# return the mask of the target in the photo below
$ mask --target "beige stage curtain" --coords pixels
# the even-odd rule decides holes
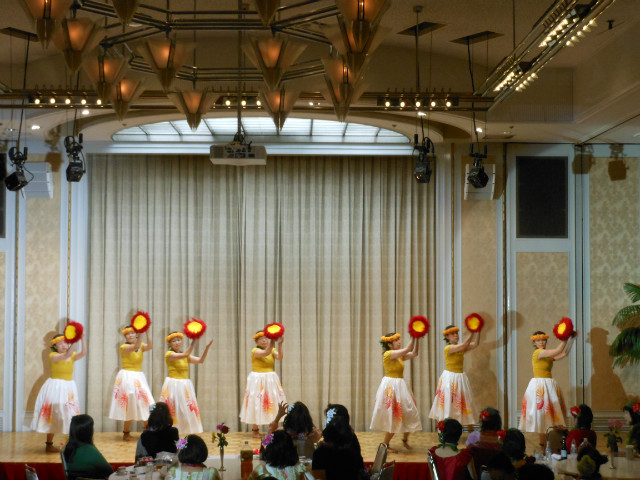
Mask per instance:
[[[274,321],[285,324],[284,360],[276,364],[289,402],[301,400],[307,404],[317,425],[322,425],[322,411],[328,402],[342,403],[349,407],[356,430],[368,430],[376,390],[382,376],[380,335],[397,329],[408,342],[407,323],[412,314],[423,314],[434,320],[433,185],[418,185],[412,177],[413,162],[408,158],[348,157],[270,157],[266,167],[213,167],[206,157],[90,155],[90,216],[88,413],[94,417],[97,430],[116,431],[123,427],[108,418],[113,382],[120,364],[118,348],[123,339],[119,331],[138,308],[151,313],[154,349],[145,355],[144,370],[157,400],[166,373],[164,337],[172,330],[180,330],[187,317],[202,318],[209,325],[204,339],[199,341],[193,354],[200,355],[207,339],[215,340],[205,364],[190,366],[205,431],[224,421],[234,429],[246,429],[237,419],[250,365],[253,332]],[[427,430],[432,426],[427,419],[437,380],[433,345],[437,336],[433,334],[421,342],[421,356],[406,364],[405,377],[413,388]]]

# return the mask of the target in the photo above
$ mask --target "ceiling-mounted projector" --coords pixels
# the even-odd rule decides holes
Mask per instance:
[[[262,146],[253,146],[249,144],[235,141],[225,145],[212,145],[210,148],[210,160],[215,165],[233,165],[237,166],[260,165],[266,165],[267,157],[266,147]]]

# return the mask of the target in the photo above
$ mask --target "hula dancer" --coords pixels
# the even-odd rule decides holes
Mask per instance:
[[[278,338],[278,349],[275,348],[276,344],[276,338],[269,339],[266,335],[264,330],[259,330],[253,337],[256,343],[251,353],[252,367],[252,372],[248,375],[245,392],[240,414],[240,420],[245,423],[252,424],[253,437],[260,437],[259,425],[268,425],[276,418],[279,403],[286,403],[286,397],[278,376],[274,369],[275,360],[283,360],[283,335]]]
[[[57,334],[52,338],[50,343],[52,351],[49,355],[51,377],[45,382],[37,396],[31,428],[38,432],[47,434],[46,441],[46,452],[59,453],[58,449],[53,446],[53,438],[55,433],[68,434],[72,417],[79,414],[79,407],[77,386],[73,378],[73,368],[74,362],[86,356],[87,352],[86,342],[82,338],[82,351],[76,354],[74,346],[70,346],[63,334]]]
[[[203,432],[195,391],[189,376],[189,363],[199,364],[204,362],[213,340],[208,343],[201,357],[191,356],[196,340],[192,341],[185,352],[181,352],[184,334],[180,332],[172,332],[165,338],[170,348],[165,355],[165,359],[168,369],[168,375],[163,384],[159,401],[167,404],[174,422],[181,435]]]
[[[378,389],[372,418],[370,426],[371,430],[380,430],[385,432],[384,443],[388,446],[395,433],[403,433],[402,441],[405,448],[412,449],[408,442],[410,432],[418,431],[422,429],[419,413],[411,390],[403,378],[404,360],[410,360],[418,355],[419,338],[412,338],[406,348],[401,348],[400,334],[394,332],[380,338],[380,342],[384,351],[383,356],[384,376]],[[387,448],[390,452],[397,453],[397,449]]]
[[[136,332],[132,326],[127,326],[121,331],[127,341],[119,347],[122,360],[122,368],[117,374],[114,385],[109,417],[115,420],[124,421],[123,432],[123,441],[131,441],[130,428],[131,421],[146,421],[149,416],[149,407],[155,403],[144,373],[142,372],[143,352],[153,349],[148,329],[146,333],[146,343],[142,343],[142,336]]]
[[[472,332],[464,342],[460,343],[459,328],[454,325],[449,325],[442,333],[447,344],[444,350],[445,368],[439,380],[436,393],[429,417],[439,421],[449,418],[456,419],[461,425],[471,425],[477,423],[478,415],[474,404],[473,397],[469,381],[463,370],[464,354],[478,347],[479,343],[480,331]]]

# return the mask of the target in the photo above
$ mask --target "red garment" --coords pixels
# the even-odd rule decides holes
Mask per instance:
[[[467,466],[472,458],[470,451],[466,448],[460,451],[457,455],[450,457],[439,457],[436,453],[438,446],[434,446],[430,450],[435,462],[436,469],[440,480],[467,480],[471,478]]]
[[[571,431],[566,438],[566,445],[569,452],[571,451],[572,442],[575,442],[577,450],[579,449],[585,437],[590,444],[595,448],[597,441],[597,436],[596,432],[592,430],[580,429],[576,429]]]

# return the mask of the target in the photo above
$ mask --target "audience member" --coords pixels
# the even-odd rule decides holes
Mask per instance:
[[[265,475],[269,475],[279,480],[303,480],[301,479],[313,480],[313,476],[308,471],[305,465],[299,462],[299,457],[291,436],[283,430],[276,430],[275,432],[266,435],[262,442],[264,449],[261,457],[265,464],[255,467],[249,478],[251,480],[264,478]]]
[[[179,466],[170,468],[166,480],[220,480],[220,476],[218,472],[215,468],[208,468],[204,464],[208,456],[208,449],[203,439],[197,435],[192,434],[178,440],[177,445]]]
[[[448,418],[437,423],[437,430],[440,440],[440,444],[430,449],[440,480],[458,480],[475,479],[476,475],[472,457],[468,448],[458,452],[458,442],[462,433],[462,425],[455,419]]]
[[[155,458],[158,452],[163,452],[176,453],[176,443],[179,439],[179,434],[177,429],[173,425],[173,421],[167,404],[163,402],[157,402],[151,409],[146,430],[143,432],[138,440],[136,451],[136,459],[141,457],[150,456]]]
[[[102,478],[107,478],[114,470],[104,457],[93,444],[94,422],[91,416],[83,414],[72,417],[69,429],[69,438],[64,450],[63,455],[67,464],[67,480],[73,480],[77,477]]]

